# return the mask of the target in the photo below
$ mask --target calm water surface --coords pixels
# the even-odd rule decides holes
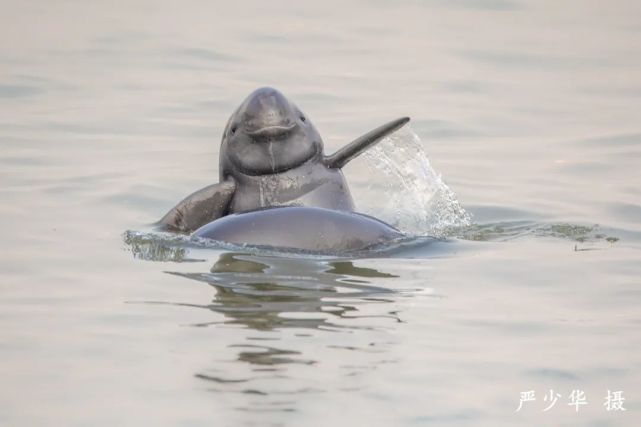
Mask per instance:
[[[3,1],[0,19],[0,229],[5,248],[0,259],[0,426],[68,425],[249,426],[345,425],[408,426],[637,426],[641,421],[641,45],[641,8],[638,2],[459,0],[455,1],[351,2],[157,2]],[[229,115],[250,91],[265,84],[280,88],[313,119],[330,153],[358,135],[395,117],[410,115],[433,165],[473,219],[473,226],[451,231],[447,241],[401,249],[390,255],[353,258],[310,257],[160,244],[122,234],[127,230],[145,230],[185,194],[217,180],[219,137]],[[361,158],[345,170],[357,203],[375,213],[382,197],[370,185],[386,181]],[[608,390],[624,392],[626,412],[608,412],[603,405]],[[516,412],[521,391],[535,390],[537,399]],[[568,406],[570,392],[584,390],[588,405]],[[563,397],[546,413],[550,389]]]

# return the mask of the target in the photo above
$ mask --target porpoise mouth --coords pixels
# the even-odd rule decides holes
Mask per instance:
[[[266,126],[255,130],[247,131],[247,134],[253,137],[276,137],[290,132],[297,126],[295,122],[291,124],[283,125],[276,125]]]

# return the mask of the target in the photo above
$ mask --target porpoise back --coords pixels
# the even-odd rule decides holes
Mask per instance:
[[[207,224],[196,230],[192,235],[193,237],[206,238],[228,243],[267,246],[286,248],[322,253],[335,253],[362,250],[403,237],[402,233],[386,223],[369,216],[352,212],[339,211],[314,207],[290,206],[272,208],[243,213],[228,215]]]

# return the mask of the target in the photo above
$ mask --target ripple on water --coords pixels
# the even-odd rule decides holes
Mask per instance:
[[[193,327],[242,329],[238,339],[222,343],[231,356],[218,360],[209,368],[204,367],[194,374],[211,392],[244,396],[236,410],[253,412],[295,410],[301,395],[325,393],[328,386],[319,382],[317,387],[310,387],[309,382],[299,378],[299,369],[314,366],[322,362],[315,356],[320,345],[324,353],[337,352],[336,361],[342,361],[342,352],[358,352],[360,364],[339,363],[337,367],[348,377],[357,376],[382,364],[396,363],[387,352],[390,345],[389,329],[401,321],[395,306],[396,298],[413,290],[409,289],[398,290],[390,286],[398,276],[393,272],[368,265],[358,265],[358,261],[312,257],[305,258],[233,252],[224,252],[218,256],[208,272],[166,271],[213,288],[213,300],[203,304],[168,301],[140,301],[136,303],[167,305],[211,311],[216,317],[214,321],[189,325]]]

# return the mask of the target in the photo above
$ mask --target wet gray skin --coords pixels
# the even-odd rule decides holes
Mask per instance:
[[[322,153],[323,146],[320,136],[311,122],[294,104],[290,102],[278,91],[268,88],[261,88],[252,93],[238,108],[229,120],[224,131],[221,147],[220,168],[220,178],[222,182],[232,176],[259,176],[275,174],[296,168],[314,157],[319,157]]]
[[[206,224],[193,233],[194,237],[207,238],[237,244],[266,245],[277,247],[298,249],[320,253],[332,253],[363,250],[403,236],[399,231],[379,220],[362,214],[312,207],[279,207],[238,214],[233,214]]]
[[[292,206],[322,208],[314,215],[329,215],[326,210],[349,212],[354,211],[354,204],[341,168],[356,156],[408,122],[410,118],[401,118],[375,129],[355,140],[330,156],[324,156],[322,139],[309,118],[280,92],[272,88],[264,87],[252,92],[230,117],[223,134],[220,152],[220,182],[204,188],[187,197],[165,215],[158,224],[162,229],[175,231],[190,232],[217,219],[228,215],[259,210],[272,207]],[[347,223],[352,223],[345,218],[344,232],[348,231]],[[266,239],[262,244],[272,244],[273,239]],[[337,216],[331,215],[330,221],[335,221]],[[298,242],[291,246],[298,247],[302,243]]]
[[[234,181],[237,189],[230,202],[227,213],[238,213],[267,207],[288,205],[311,206],[350,211],[355,208],[341,169],[327,167],[323,162],[323,142],[318,132],[307,116],[275,89],[261,88],[252,93],[239,107],[229,120],[224,132],[220,153],[220,182]]]

